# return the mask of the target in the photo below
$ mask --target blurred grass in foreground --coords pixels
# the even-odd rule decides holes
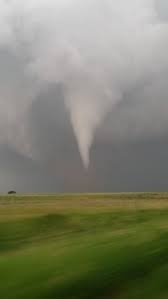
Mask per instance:
[[[60,299],[101,298],[106,299],[110,298],[129,299],[137,298],[156,299],[168,299],[168,193],[129,193],[125,194],[74,194],[61,195],[1,196],[0,201],[0,299],[36,299],[40,298],[49,299],[56,298]]]

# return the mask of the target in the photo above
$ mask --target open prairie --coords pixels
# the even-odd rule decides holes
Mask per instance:
[[[36,195],[13,195],[0,197],[0,298],[5,299],[50,299],[55,298],[62,299],[99,298],[108,299],[112,298],[125,299],[141,298],[150,299],[168,299],[168,193],[117,193],[115,194],[76,194]]]

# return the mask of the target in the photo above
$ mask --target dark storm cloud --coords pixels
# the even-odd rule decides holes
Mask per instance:
[[[168,2],[165,0],[156,0],[156,4],[157,10],[161,20],[164,22],[164,21],[167,22],[168,20]]]
[[[127,142],[122,143],[124,144],[113,144],[110,142],[98,143],[94,144],[92,151],[92,167],[98,179],[99,184],[93,187],[93,191],[112,191],[116,192],[133,191],[147,192],[154,191],[167,191],[168,187],[167,177],[168,177],[167,157],[168,147],[168,136],[163,138],[149,138],[146,140]]]
[[[130,93],[125,94],[123,101],[116,105],[114,109],[110,111],[103,126],[97,134],[99,138],[105,140],[105,139],[109,140],[110,139],[112,143],[120,142],[121,144],[126,141],[142,140],[150,138],[156,138],[159,136],[167,136],[168,130],[168,120],[167,116],[168,106],[168,71],[161,75],[163,76],[159,76],[150,82],[143,84],[143,88],[141,87],[135,88],[135,90]]]
[[[0,35],[0,162],[0,189],[4,191],[15,188],[21,192],[26,191],[121,191],[135,191],[166,190],[167,186],[165,176],[167,176],[166,155],[168,148],[168,120],[167,116],[168,106],[168,60],[166,50],[168,43],[168,18],[166,1],[139,0],[117,1],[85,1],[52,1],[38,0],[35,5],[32,0],[24,6],[20,0],[0,1],[0,22],[1,26]],[[89,169],[85,170],[82,165],[79,150],[85,166],[89,166],[89,150],[91,149],[91,159]],[[48,16],[52,7],[52,13],[49,20]]]

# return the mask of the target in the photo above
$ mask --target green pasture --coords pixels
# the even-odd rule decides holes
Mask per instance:
[[[168,299],[168,193],[121,193],[117,194],[85,194],[25,195],[0,196],[0,299],[40,299],[79,299],[83,298],[92,299],[98,298],[107,299],[143,299]]]

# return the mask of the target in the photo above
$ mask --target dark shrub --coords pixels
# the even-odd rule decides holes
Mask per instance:
[[[9,191],[8,194],[16,194],[16,192],[14,191]]]

